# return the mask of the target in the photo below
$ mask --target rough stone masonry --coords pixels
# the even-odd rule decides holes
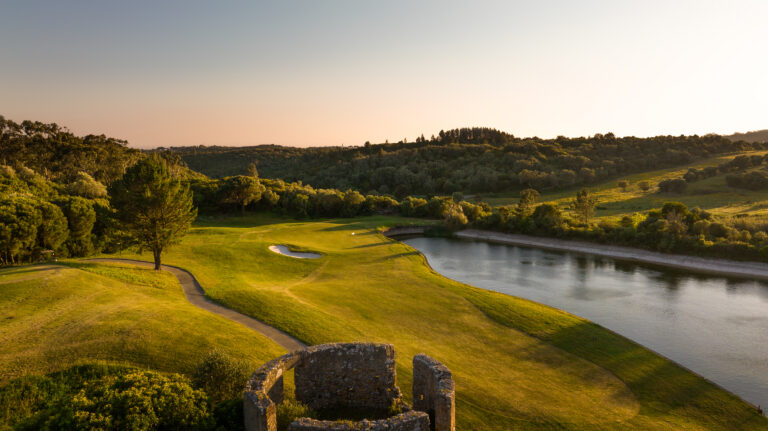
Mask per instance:
[[[382,420],[344,421],[321,421],[303,417],[289,425],[289,431],[318,431],[322,430],[341,431],[426,431],[430,429],[430,414],[434,419],[436,431],[455,431],[455,396],[454,385],[450,371],[445,366],[426,355],[417,355],[414,359],[414,410],[402,402],[400,389],[396,386],[395,355],[394,346],[387,344],[361,343],[335,343],[309,347],[304,350],[290,353],[265,364],[254,373],[247,384],[244,396],[244,419],[246,431],[277,431],[277,405],[283,401],[283,376],[286,371],[295,368],[296,399],[316,409],[331,407],[353,407],[387,409],[394,404],[399,404],[404,412]]]

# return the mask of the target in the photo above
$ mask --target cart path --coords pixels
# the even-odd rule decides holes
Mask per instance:
[[[305,344],[282,331],[244,314],[218,304],[206,297],[203,289],[197,280],[190,272],[178,267],[166,265],[162,265],[162,269],[172,273],[179,281],[188,301],[198,307],[250,328],[264,335],[291,352],[306,348]],[[108,258],[83,259],[87,261],[121,263],[153,268],[154,263],[130,259]]]

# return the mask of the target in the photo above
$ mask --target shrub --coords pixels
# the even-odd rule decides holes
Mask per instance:
[[[446,212],[444,217],[446,225],[450,229],[454,230],[462,228],[468,224],[468,220],[462,209],[460,205],[453,203]]]
[[[177,374],[166,376],[150,371],[137,371],[119,376],[108,376],[89,383],[73,397],[63,403],[55,413],[39,424],[39,429],[49,430],[66,429],[135,430],[184,430],[205,429],[210,426],[211,421],[204,392],[192,388],[187,379]]]
[[[729,231],[728,227],[721,223],[716,222],[709,225],[709,233],[711,237],[716,238],[727,238]]]
[[[210,352],[198,363],[193,372],[192,377],[192,381],[195,387],[203,390],[208,394],[213,405],[219,404],[223,401],[242,396],[243,391],[250,374],[250,370],[247,364],[243,362],[234,360],[229,356],[217,350]]]
[[[557,205],[553,204],[541,204],[535,208],[532,216],[534,223],[537,228],[549,230],[559,226],[562,222],[562,215]]]
[[[294,400],[287,399],[277,407],[277,430],[282,431],[287,430],[289,425],[294,421],[301,417],[317,418],[318,414],[314,410],[302,403]]]
[[[220,403],[213,408],[213,413],[216,431],[242,431],[245,429],[244,425],[243,398],[237,398],[226,401]]]
[[[622,189],[625,193],[630,184],[628,180],[621,180],[618,182],[618,186]]]
[[[672,179],[663,180],[658,183],[659,191],[663,193],[675,193],[679,194],[684,193],[686,189],[688,184],[684,179],[680,178]]]

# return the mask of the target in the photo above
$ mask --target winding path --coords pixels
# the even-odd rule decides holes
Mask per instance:
[[[197,280],[190,272],[178,267],[166,265],[162,265],[162,269],[172,273],[179,281],[188,301],[198,307],[250,328],[264,335],[291,352],[304,349],[306,345],[282,331],[246,315],[218,304],[206,297],[203,289]],[[153,268],[154,263],[130,259],[108,258],[93,258],[86,261],[121,263]]]

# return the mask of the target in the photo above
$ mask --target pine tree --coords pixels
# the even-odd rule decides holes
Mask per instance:
[[[189,188],[171,175],[168,164],[163,158],[153,154],[128,169],[122,178],[114,183],[110,188],[111,202],[118,219],[139,245],[151,249],[154,257],[155,270],[159,270],[161,266],[161,253],[169,246],[178,242],[189,229],[197,214],[197,210],[193,207],[192,194]]]

